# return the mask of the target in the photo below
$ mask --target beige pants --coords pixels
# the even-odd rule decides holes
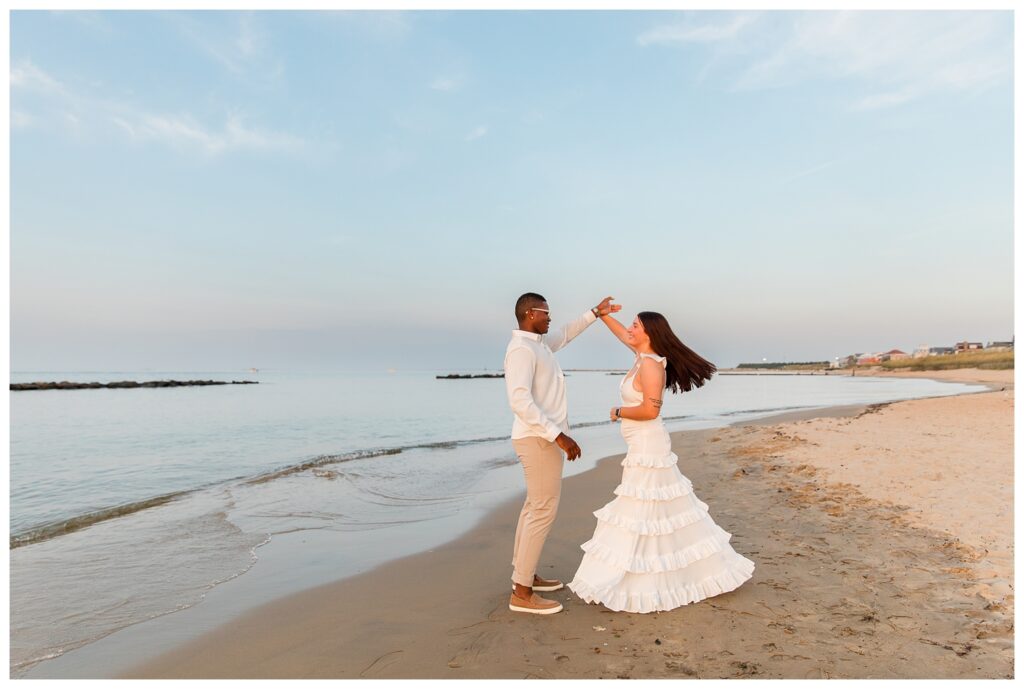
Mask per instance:
[[[512,581],[523,586],[532,586],[543,546],[556,516],[560,495],[564,455],[556,444],[539,437],[529,437],[512,440],[513,447],[523,467],[527,490],[527,497],[519,517],[514,544]]]

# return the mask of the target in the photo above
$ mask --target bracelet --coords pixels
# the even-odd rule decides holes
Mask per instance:
[[[592,307],[591,312],[596,316],[594,317],[600,318],[600,316],[599,311],[597,307]]]
[[[615,414],[616,420],[621,420],[621,407],[617,408],[615,408]]]

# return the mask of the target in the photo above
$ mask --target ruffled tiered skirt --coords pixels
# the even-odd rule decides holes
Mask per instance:
[[[754,562],[735,552],[730,545],[731,534],[715,524],[708,512],[708,506],[693,494],[691,482],[677,468],[678,457],[671,451],[670,439],[660,419],[648,422],[623,421],[622,431],[630,448],[623,462],[622,482],[614,491],[616,498],[594,513],[598,520],[593,538],[582,545],[584,557],[569,588],[587,603],[600,603],[612,610],[641,613],[668,610],[734,590],[752,577]]]

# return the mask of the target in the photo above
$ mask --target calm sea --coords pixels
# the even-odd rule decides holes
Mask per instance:
[[[501,379],[437,380],[437,372],[356,373],[352,372],[17,372],[10,382],[45,380],[93,381],[182,379],[257,380],[260,384],[177,388],[10,392],[11,676],[137,623],[195,606],[213,588],[259,567],[259,547],[288,533],[387,534],[391,549],[375,549],[374,558],[397,557],[424,545],[407,535],[424,522],[450,523],[454,514],[494,502],[522,485],[507,436],[512,423]],[[662,413],[670,430],[716,426],[781,411],[955,394],[982,388],[927,380],[833,376],[720,375],[699,391],[667,398]],[[584,459],[567,466],[567,476],[590,468],[599,458],[625,450],[616,427],[607,422],[608,409],[618,404],[619,374],[569,371],[566,381],[574,436],[583,448]],[[358,553],[334,553],[323,575],[345,573],[344,558],[358,559]]]

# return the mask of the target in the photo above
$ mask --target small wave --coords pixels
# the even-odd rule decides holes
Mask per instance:
[[[464,446],[504,440],[508,440],[509,435],[486,437],[482,438],[463,440],[440,441],[403,446],[401,449],[453,449]]]
[[[513,455],[514,456],[501,457],[495,458],[488,461],[482,466],[486,469],[496,469],[519,464],[519,460],[517,456]]]
[[[54,650],[46,652],[39,656],[29,658],[22,661],[11,663],[11,679],[20,679],[20,674],[22,674],[36,665],[47,660],[58,658],[69,650],[63,647]]]
[[[356,482],[349,475],[342,474],[342,477],[346,479],[362,493],[365,495],[371,495],[386,501],[387,502],[378,502],[375,504],[391,504],[395,503],[406,504],[438,504],[454,502],[462,499],[462,496],[455,495],[428,497],[424,496],[417,497],[413,496],[404,496],[387,492],[378,488],[374,488],[361,482]]]
[[[47,540],[62,535],[83,529],[94,524],[166,504],[178,498],[193,492],[192,490],[185,490],[170,493],[134,502],[94,511],[66,519],[48,523],[11,536],[9,541],[11,549]]]
[[[426,442],[396,447],[357,451],[343,454],[321,455],[309,460],[275,469],[250,477],[240,476],[213,483],[97,510],[83,514],[35,526],[10,536],[10,549],[40,542],[80,530],[104,521],[166,504],[177,499],[217,485],[239,481],[246,485],[258,485],[308,470],[320,468],[329,465],[384,456],[398,455],[407,450],[428,449],[448,450],[466,446],[509,439],[507,435],[464,440]]]
[[[238,570],[219,577],[201,586],[198,597],[193,600],[169,605],[164,609],[144,615],[130,622],[115,625],[103,631],[66,642],[55,648],[40,649],[40,653],[17,661],[12,660],[10,667],[12,678],[20,678],[35,666],[45,661],[54,659],[89,644],[93,643],[129,626],[161,617],[191,608],[206,598],[208,593],[216,587],[233,580],[250,571],[259,559],[257,550],[270,543],[272,539],[271,533],[265,533],[260,540],[248,546],[248,562]],[[129,601],[121,600],[112,608],[79,612],[79,616],[88,615],[89,618],[95,618],[97,614],[127,605]],[[227,522],[225,514],[216,515]]]
[[[297,464],[288,466],[258,475],[245,481],[245,485],[256,485],[264,483],[296,473],[322,466],[375,457],[400,454],[404,448],[390,448],[386,449],[361,451],[338,455],[322,455],[310,460]]]
[[[409,450],[426,449],[454,449],[465,446],[502,440],[506,440],[509,436],[498,436],[464,440],[455,440],[437,441],[399,446],[397,447],[358,451],[344,454],[332,455],[322,455],[307,461],[273,470],[246,480],[245,483],[250,485],[263,483],[310,469],[357,460],[368,459],[381,456],[397,455]]]
[[[587,422],[581,422],[572,424],[573,429],[585,428],[608,425],[615,423],[610,420]]]
[[[608,425],[616,423],[609,420],[603,420],[605,421],[584,422],[574,423],[572,427],[575,428],[584,428]],[[692,418],[693,415],[682,415],[668,416],[662,415],[660,418],[664,421],[672,421]]]
[[[720,416],[734,416],[744,414],[753,414],[775,412],[790,411],[810,408],[806,406],[789,406],[787,407],[779,407],[755,409],[738,410],[724,413]]]
[[[412,446],[411,447],[426,449],[453,449],[459,445],[458,441],[437,441],[439,442],[428,443]]]

